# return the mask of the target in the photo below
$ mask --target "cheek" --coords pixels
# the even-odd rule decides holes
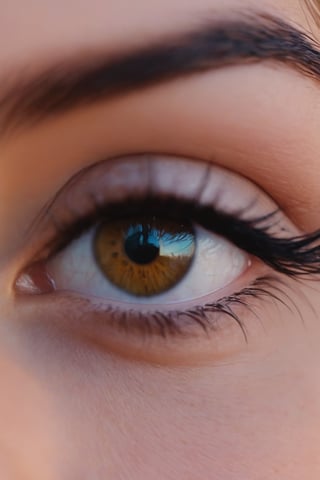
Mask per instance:
[[[135,364],[93,353],[86,353],[78,366],[82,370],[81,378],[66,379],[65,400],[69,410],[68,421],[73,440],[74,465],[81,465],[80,471],[108,472],[109,478],[138,480],[147,478],[181,480],[188,478],[217,480],[252,479],[258,478],[292,480],[318,480],[320,473],[320,460],[317,447],[320,441],[320,381],[318,371],[319,356],[314,343],[311,349],[310,338],[320,333],[315,328],[308,338],[301,325],[296,324],[292,329],[261,338],[261,345],[253,345],[251,353],[222,364],[198,368],[164,368]],[[280,319],[285,323],[291,320],[291,313]],[[265,325],[271,322],[281,318],[264,318]]]
[[[1,344],[0,349],[0,422],[1,426],[0,433],[0,475],[1,479],[49,480],[59,478],[60,471],[59,462],[58,436],[57,424],[54,414],[54,408],[48,396],[46,387],[35,379],[33,374],[16,358],[12,357]]]
[[[195,368],[154,366],[120,359],[66,335],[60,328],[56,330],[46,322],[39,326],[39,318],[34,322],[25,318],[19,328],[19,362],[16,354],[15,364],[23,365],[23,374],[14,374],[15,367],[1,372],[2,387],[8,391],[10,400],[4,405],[4,398],[0,398],[0,410],[4,427],[1,432],[5,445],[14,445],[13,458],[24,466],[24,471],[36,472],[31,480],[58,478],[100,478],[140,480],[183,480],[190,478],[197,480],[252,480],[258,478],[292,480],[317,480],[320,476],[320,461],[318,447],[320,440],[320,380],[318,372],[320,327],[317,318],[296,297],[305,325],[290,312],[277,308],[265,309],[261,319],[265,328],[260,337],[251,341],[245,354],[219,363]],[[52,473],[53,469],[66,472],[65,477]],[[320,305],[314,307],[320,312]]]
[[[76,450],[74,465],[81,465],[81,471],[108,472],[109,478],[116,479],[128,478],[135,480],[151,478],[155,480],[167,479],[182,480],[186,478],[221,480],[268,478],[282,478],[286,480],[317,479],[320,467],[317,450],[320,438],[320,423],[315,421],[320,412],[314,401],[319,386],[315,385],[313,373],[307,379],[302,370],[279,367],[280,356],[266,365],[264,359],[257,362],[238,362],[229,367],[172,371],[134,367],[114,362],[112,374],[104,369],[97,358],[88,359],[87,368],[95,377],[82,396],[82,404],[73,409],[72,428],[74,432],[73,446]],[[90,404],[90,411],[84,406]]]

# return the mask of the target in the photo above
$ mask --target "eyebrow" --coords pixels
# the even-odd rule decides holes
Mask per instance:
[[[185,76],[234,65],[249,64],[267,61],[273,61],[292,67],[307,76],[320,80],[320,50],[315,40],[295,26],[271,15],[256,13],[231,20],[222,19],[209,22],[197,29],[169,36],[139,48],[112,55],[100,54],[84,55],[58,62],[29,77],[21,72],[21,79],[12,82],[10,88],[0,87],[4,91],[0,97],[0,134],[11,128],[26,125],[30,125],[81,106],[88,106],[96,102]]]

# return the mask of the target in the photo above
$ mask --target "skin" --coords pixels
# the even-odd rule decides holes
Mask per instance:
[[[261,323],[248,319],[249,341],[247,345],[235,327],[226,328],[212,343],[214,353],[203,355],[202,349],[208,351],[206,341],[199,342],[191,361],[178,360],[172,355],[163,363],[153,361],[149,348],[141,359],[126,353],[128,346],[122,339],[119,348],[113,349],[78,332],[71,312],[51,304],[16,304],[12,298],[12,286],[17,273],[28,261],[32,247],[21,235],[40,209],[71,176],[98,158],[153,151],[209,160],[248,178],[273,198],[300,231],[311,231],[319,228],[320,134],[319,84],[290,69],[267,64],[230,68],[175,81],[94,106],[78,109],[0,140],[0,386],[0,477],[9,480],[45,479],[180,480],[257,480],[270,479],[293,480],[317,480],[320,476],[320,362],[319,285],[307,279],[291,285],[290,294],[301,314],[272,301],[257,305]],[[180,0],[153,2],[145,0],[128,1],[72,0],[23,0],[3,0],[0,22],[0,72],[16,72],[27,63],[30,69],[63,55],[106,47],[110,52],[139,41],[188,27],[211,12],[228,16],[258,6],[296,23],[318,39],[318,29],[300,1]],[[157,347],[165,357],[166,343]]]

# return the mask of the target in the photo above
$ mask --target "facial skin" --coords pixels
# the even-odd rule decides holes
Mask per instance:
[[[247,344],[236,326],[227,327],[210,340],[199,336],[189,357],[185,353],[192,343],[167,344],[165,339],[154,347],[131,348],[130,341],[120,334],[116,345],[80,328],[72,304],[67,308],[60,303],[45,299],[14,300],[13,286],[18,273],[30,262],[41,236],[25,237],[25,232],[41,209],[77,172],[103,159],[143,153],[154,153],[208,161],[247,178],[276,203],[301,234],[319,229],[320,135],[319,83],[290,67],[270,62],[224,68],[173,80],[118,97],[74,109],[0,137],[0,367],[0,478],[11,480],[81,479],[140,480],[243,480],[318,480],[320,476],[320,322],[320,299],[318,281],[306,277],[298,284],[291,279],[284,290],[290,297],[289,307],[272,299],[254,303],[259,319],[244,310],[249,336]],[[112,53],[194,27],[210,16],[231,18],[256,8],[295,24],[318,40],[319,32],[304,3],[297,0],[196,0],[144,1],[54,0],[2,0],[0,24],[0,93],[8,78],[33,71],[60,58],[103,50]]]

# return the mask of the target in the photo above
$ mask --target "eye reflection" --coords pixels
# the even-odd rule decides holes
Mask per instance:
[[[185,275],[190,267],[196,251],[196,242],[195,233],[190,222],[186,221],[182,223],[155,217],[143,217],[108,221],[100,225],[94,238],[94,247],[96,262],[107,279],[119,288],[135,296],[150,297],[164,292],[175,286]]]

